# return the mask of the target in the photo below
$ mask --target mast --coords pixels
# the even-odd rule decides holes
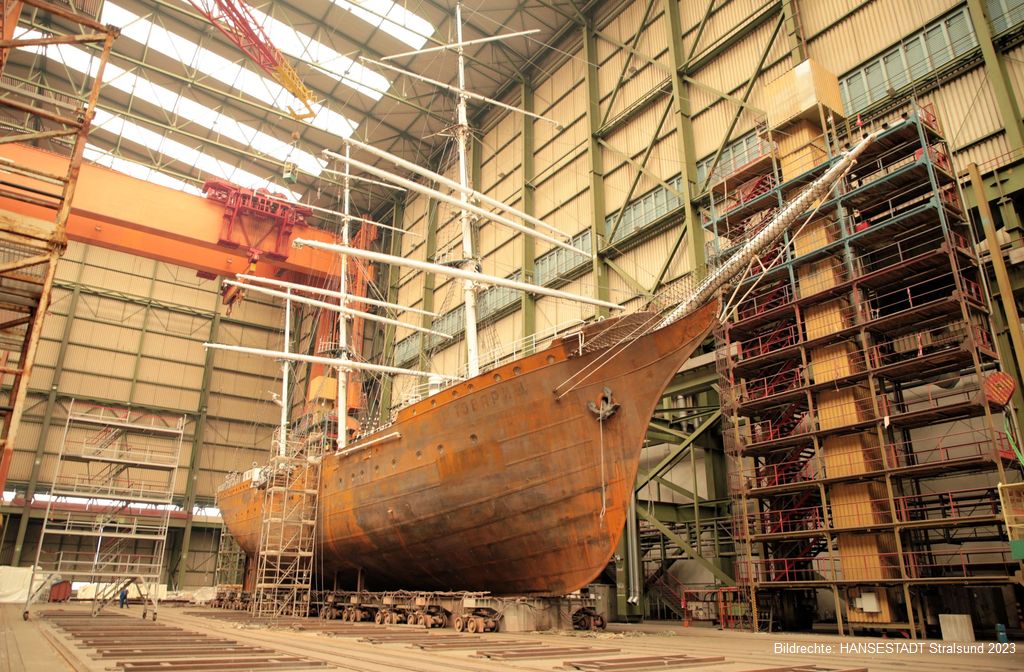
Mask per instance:
[[[282,359],[282,389],[280,397],[279,443],[277,449],[278,456],[285,456],[288,436],[289,394],[289,379],[291,362],[287,359]],[[291,308],[291,289],[287,290],[288,297],[285,301],[284,340],[283,351],[288,354],[290,346]]]
[[[349,369],[339,365],[337,369],[337,395],[336,408],[338,420],[337,439],[337,451],[347,448],[348,388],[350,377]],[[343,202],[342,241],[345,246],[350,244],[351,189],[350,166],[346,162],[343,179]],[[349,360],[348,335],[349,314],[338,311],[338,338],[339,360]],[[347,308],[348,259],[342,255],[339,288],[340,292],[339,307],[343,309]],[[346,146],[346,158],[350,151]]]
[[[463,270],[474,272],[478,271],[475,251],[473,246],[472,221],[468,208],[468,196],[466,191],[469,187],[467,163],[467,145],[469,133],[465,75],[465,66],[462,23],[462,4],[460,0],[456,5],[456,18],[459,91],[457,101],[457,121],[455,132],[458,150],[459,172],[459,182],[463,189],[458,193],[461,206],[459,214],[462,234]],[[467,376],[473,377],[479,374],[479,361],[477,328],[476,283],[470,279],[463,279],[463,285],[467,363]],[[346,155],[350,151],[346,145]]]

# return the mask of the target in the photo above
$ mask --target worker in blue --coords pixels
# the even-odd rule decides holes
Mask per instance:
[[[121,609],[126,608],[127,604],[128,594],[127,586],[120,591],[119,598],[119,605]]]

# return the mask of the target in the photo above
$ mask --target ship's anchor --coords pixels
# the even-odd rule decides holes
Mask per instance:
[[[613,416],[619,408],[620,404],[614,401],[610,388],[604,387],[602,393],[597,402],[589,401],[587,404],[588,409],[595,415],[598,421],[602,422]]]

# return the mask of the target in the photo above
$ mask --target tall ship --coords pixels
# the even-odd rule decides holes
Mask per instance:
[[[300,298],[303,288],[289,287],[286,292],[251,285],[247,288],[327,308],[323,294],[336,298],[338,350],[333,358],[207,344],[337,370],[337,408],[344,419],[351,372],[370,371],[386,375],[432,375],[366,362],[349,356],[346,301],[360,302],[347,292],[345,264],[352,260],[405,265],[454,277],[464,282],[468,377],[431,377],[430,394],[397,410],[388,425],[360,433],[341,428],[331,449],[315,455],[304,448],[313,429],[288,426],[287,405],[282,403],[282,421],[269,464],[249,471],[221,488],[217,502],[228,530],[247,555],[282,572],[302,566],[337,584],[376,590],[485,591],[498,595],[565,595],[591,583],[608,564],[624,531],[648,423],[669,381],[739,299],[728,291],[789,230],[807,221],[875,136],[866,136],[775,215],[758,233],[734,246],[735,252],[716,267],[679,283],[662,301],[663,310],[646,310],[592,322],[555,337],[545,348],[481,372],[476,357],[475,286],[492,284],[610,307],[602,302],[512,280],[481,275],[473,262],[470,216],[483,216],[565,247],[552,227],[469,188],[465,159],[468,131],[460,32],[455,49],[459,56],[458,118],[453,134],[458,144],[460,181],[450,180],[350,138],[341,154],[327,153],[344,163],[345,217],[350,219],[348,190],[353,168],[436,199],[448,199],[462,213],[464,264],[444,265],[410,260],[362,249],[348,239],[346,219],[342,245],[294,241],[340,254],[342,266],[340,293],[307,288],[322,299]],[[445,194],[351,157],[353,148],[449,188]],[[501,215],[473,205],[484,202]]]
[[[346,448],[321,457],[315,551],[322,571],[354,577],[359,571],[375,589],[485,590],[498,594],[566,594],[591,582],[607,566],[622,533],[648,422],[666,385],[719,321],[723,308],[717,294],[820,198],[872,140],[870,135],[839,161],[666,314],[643,311],[595,322],[557,338],[545,349],[452,384],[398,411],[393,423],[352,440]],[[219,492],[218,505],[228,529],[248,555],[258,553],[267,488],[274,477],[258,470]]]

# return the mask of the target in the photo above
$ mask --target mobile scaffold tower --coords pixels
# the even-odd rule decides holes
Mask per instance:
[[[94,589],[91,613],[95,616],[124,590],[143,601],[143,618],[151,614],[156,619],[166,540],[185,423],[185,416],[161,416],[135,410],[81,404],[71,401],[38,543],[31,584],[33,588],[25,605],[24,617],[28,619],[31,606],[56,581],[88,582]]]

